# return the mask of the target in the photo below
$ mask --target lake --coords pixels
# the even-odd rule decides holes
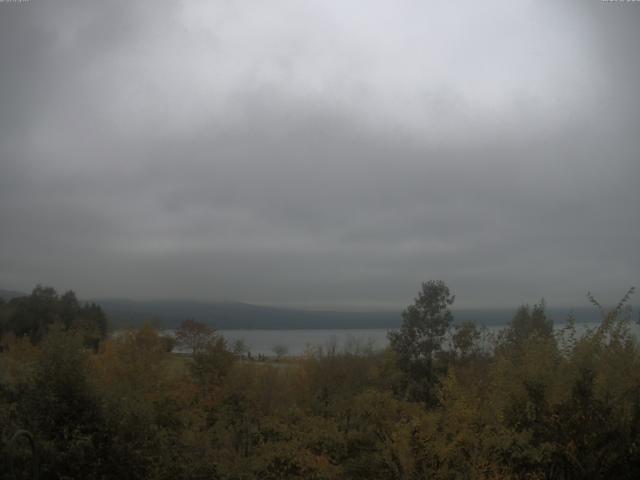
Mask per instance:
[[[314,347],[334,345],[339,349],[356,343],[370,346],[376,350],[385,348],[388,343],[387,336],[387,329],[328,329],[306,330],[221,330],[217,332],[224,336],[231,348],[236,340],[243,340],[253,356],[258,355],[274,356],[274,346],[284,346],[287,350],[287,355],[302,355],[310,347]]]
[[[282,346],[286,348],[288,355],[302,355],[310,347],[324,347],[334,345],[340,350],[347,346],[369,346],[376,350],[385,348],[388,344],[387,333],[389,329],[331,329],[301,330],[251,330],[247,329],[233,330],[218,330],[227,340],[230,349],[237,340],[243,340],[252,355],[259,355],[274,356],[274,346]],[[576,324],[577,333],[583,332],[587,328],[592,328],[598,325],[594,322]],[[496,333],[505,326],[488,326],[486,331]],[[631,328],[636,335],[640,335],[640,326],[636,323],[632,323]],[[556,329],[562,328],[565,323],[556,323]]]

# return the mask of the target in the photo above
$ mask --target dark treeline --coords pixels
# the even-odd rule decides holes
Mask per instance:
[[[80,303],[74,292],[70,291],[60,295],[52,288],[38,285],[29,296],[20,296],[14,295],[7,302],[0,297],[0,336],[10,336],[27,337],[34,343],[38,343],[48,331],[51,326],[57,323],[66,330],[82,332],[86,343],[93,345],[96,349],[100,340],[105,338],[107,331],[107,319],[101,307],[93,302]]]
[[[385,351],[373,351],[356,342],[341,350],[331,345],[313,348],[304,357],[265,362],[249,361],[240,350],[233,353],[219,334],[197,321],[183,321],[175,340],[194,352],[190,357],[172,354],[172,343],[148,325],[107,338],[105,317],[99,306],[80,304],[71,292],[60,296],[52,289],[37,287],[31,296],[0,302],[0,426],[2,433],[0,476],[10,478],[10,465],[27,471],[32,454],[25,447],[10,449],[6,440],[21,428],[33,434],[42,478],[59,479],[617,479],[640,479],[640,351],[637,338],[632,334],[628,295],[611,311],[606,311],[590,296],[602,319],[598,326],[579,334],[571,317],[562,329],[554,329],[543,303],[519,308],[503,332],[493,335],[469,322],[453,323],[453,296],[444,282],[434,281],[423,284],[414,303],[403,312],[401,328],[389,333],[390,345]]]

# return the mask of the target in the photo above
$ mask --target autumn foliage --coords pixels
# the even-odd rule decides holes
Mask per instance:
[[[554,330],[542,304],[517,310],[510,325],[494,337],[475,325],[455,325],[448,309],[454,298],[443,283],[425,283],[414,304],[405,312],[405,327],[392,335],[391,347],[380,352],[356,341],[340,349],[334,345],[318,346],[294,362],[252,361],[231,352],[222,336],[193,320],[182,325],[177,342],[192,347],[193,355],[171,353],[165,338],[149,325],[102,339],[97,349],[88,347],[83,330],[54,320],[41,335],[5,333],[0,361],[0,427],[5,438],[18,428],[31,431],[37,444],[42,478],[113,479],[511,479],[640,479],[640,346],[626,308],[603,313],[602,323],[586,330],[572,319]],[[0,478],[9,478],[8,465],[12,455],[30,456],[29,451],[10,451],[6,443],[0,449]]]

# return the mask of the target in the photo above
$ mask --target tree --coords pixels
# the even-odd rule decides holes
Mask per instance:
[[[207,345],[215,336],[215,331],[210,327],[200,322],[198,322],[192,319],[185,319],[175,331],[176,341],[180,347],[188,349],[195,354],[204,349]]]
[[[92,386],[87,352],[84,348],[81,335],[63,328],[63,324],[53,324],[41,342],[39,355],[35,365],[33,381],[25,385],[20,400],[17,404],[17,414],[23,421],[23,425],[35,435],[44,478],[99,478],[97,472],[100,467],[99,457],[102,444],[100,432],[104,432],[104,424],[100,409],[101,403]]]
[[[47,332],[50,325],[60,320],[59,313],[58,296],[55,290],[50,287],[44,287],[37,285],[29,296],[14,298],[9,303],[12,308],[12,312],[10,317],[7,322],[7,329],[13,332],[18,336],[27,336],[35,343],[39,342]]]
[[[249,348],[244,339],[238,339],[234,341],[232,348],[233,353],[240,357],[241,357],[248,353],[249,352]]]
[[[87,326],[103,339],[107,336],[108,330],[108,324],[106,316],[104,312],[100,306],[92,302],[91,303],[87,303],[80,307],[74,326],[77,328],[83,328],[83,326]]]
[[[59,296],[54,288],[37,285],[29,296],[15,298],[10,301],[5,310],[2,330],[13,332],[17,336],[28,336],[32,342],[37,343],[43,338],[54,323],[59,322],[67,330],[77,331],[83,333],[85,346],[96,348],[101,340],[105,339],[107,332],[107,319],[101,307],[93,303],[81,304],[73,291],[69,291]]]
[[[288,348],[286,345],[282,344],[277,344],[272,347],[272,351],[276,356],[277,360],[279,360],[288,353]]]
[[[424,283],[413,304],[406,308],[402,314],[403,322],[400,330],[389,332],[388,336],[391,347],[396,355],[399,368],[407,375],[407,393],[410,398],[417,400],[429,401],[433,400],[432,389],[436,379],[434,361],[437,353],[441,350],[442,344],[453,320],[453,316],[449,308],[453,304],[455,297],[443,281],[437,280]]]
[[[535,304],[531,309],[528,305],[523,305],[519,307],[509,325],[505,331],[506,341],[513,346],[521,346],[525,341],[534,336],[542,338],[551,338],[553,335],[553,324],[552,320],[547,318],[545,310],[546,305],[543,299],[539,304]]]
[[[621,314],[625,308],[635,291],[635,287],[631,286],[625,294],[613,309],[606,311],[604,308],[591,292],[587,292],[586,296],[592,305],[593,305],[600,311],[602,318],[606,321],[607,319],[614,318]],[[640,316],[638,320],[640,324]]]
[[[225,339],[221,336],[213,335],[209,339],[205,344],[194,350],[191,367],[191,371],[194,378],[202,387],[207,395],[213,386],[213,388],[221,386],[223,380],[229,372],[235,360],[235,355],[228,350]]]
[[[472,358],[480,353],[480,347],[479,343],[481,338],[481,331],[475,323],[467,321],[455,326],[454,329],[455,330],[452,336],[452,345],[455,353],[458,357],[458,359],[463,361]]]

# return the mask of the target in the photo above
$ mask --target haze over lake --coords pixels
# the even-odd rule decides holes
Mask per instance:
[[[274,346],[284,346],[287,350],[287,355],[302,356],[308,349],[317,347],[330,348],[334,345],[339,351],[348,348],[370,348],[374,350],[384,349],[388,344],[387,329],[373,328],[375,329],[311,329],[269,330],[231,329],[218,331],[232,347],[235,341],[243,340],[252,355],[274,356]],[[588,328],[595,328],[599,324],[595,322],[576,324],[577,332],[582,333]],[[494,334],[500,331],[505,326],[489,326],[486,331]],[[631,322],[630,327],[636,335],[640,335],[640,325]],[[556,330],[563,328],[566,323],[557,323],[555,326]]]

